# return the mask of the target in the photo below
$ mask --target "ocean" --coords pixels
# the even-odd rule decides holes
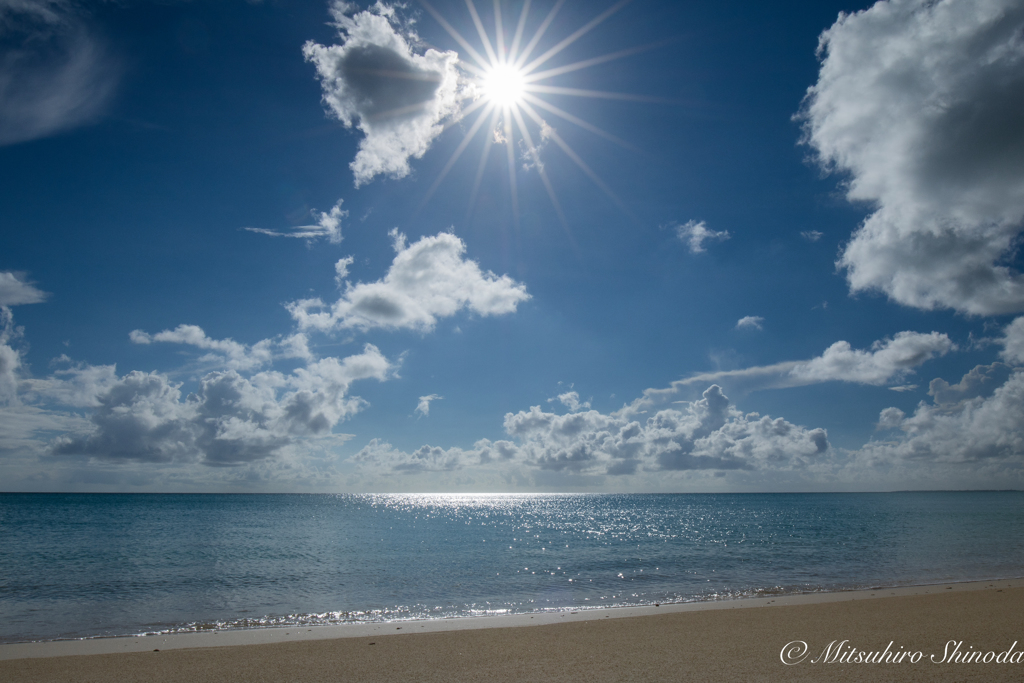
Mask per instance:
[[[302,495],[140,494],[0,494],[0,643],[221,629],[440,618],[578,609],[1017,577],[1024,575],[1024,492],[907,492],[903,493],[800,494]]]

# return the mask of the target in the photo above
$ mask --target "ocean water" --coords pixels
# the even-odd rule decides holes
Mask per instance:
[[[10,642],[283,625],[402,620],[721,599],[757,595],[1017,577],[1024,575],[1024,492],[917,492],[864,494],[493,495],[273,495],[0,494],[0,642]]]

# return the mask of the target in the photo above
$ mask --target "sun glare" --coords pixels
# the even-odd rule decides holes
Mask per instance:
[[[481,84],[485,97],[492,103],[502,107],[507,107],[521,103],[525,90],[525,79],[521,71],[511,64],[498,64],[489,69],[482,79]]]
[[[478,50],[463,36],[426,0],[419,1],[465,51],[458,64],[476,87],[466,89],[467,104],[449,126],[473,114],[477,117],[422,200],[425,204],[478,133],[484,130],[484,141],[475,181],[469,200],[469,211],[473,207],[491,148],[499,145],[505,147],[514,221],[518,224],[517,172],[519,167],[536,170],[563,225],[568,231],[568,224],[540,155],[541,148],[550,140],[622,209],[625,205],[543,117],[552,116],[630,149],[631,145],[548,101],[549,96],[631,100],[651,99],[619,93],[580,89],[556,84],[552,81],[568,74],[650,49],[657,45],[641,46],[558,66],[545,66],[570,45],[628,4],[631,0],[619,0],[572,33],[560,39],[553,37],[549,49],[539,46],[565,0],[556,0],[529,40],[524,33],[531,4],[530,0],[524,2],[511,36],[506,32],[500,0],[493,0],[493,43],[473,0],[465,1],[480,41]],[[534,57],[535,49],[543,53]]]

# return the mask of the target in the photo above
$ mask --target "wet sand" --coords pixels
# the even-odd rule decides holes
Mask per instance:
[[[478,681],[492,683],[507,681],[1024,681],[1024,586],[1024,581],[1013,580],[838,593],[772,597],[696,604],[506,617],[224,632],[77,641],[0,645],[0,681],[249,681]],[[959,641],[959,655],[1016,652],[1015,663],[941,662]],[[890,654],[888,663],[824,662],[821,653],[833,642],[833,652],[855,659],[849,650]],[[791,666],[780,661],[783,647],[795,640],[807,643],[806,657]],[[799,660],[800,644],[787,651]],[[916,664],[907,653],[922,653]]]

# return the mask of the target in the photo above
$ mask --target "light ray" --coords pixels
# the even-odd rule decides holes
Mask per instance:
[[[536,59],[527,66],[522,68],[523,72],[529,73],[584,35],[613,14],[632,1],[630,0],[620,0],[620,1],[567,37]]]
[[[498,59],[499,63],[505,63],[507,55],[505,50],[501,8],[500,5],[500,0],[493,0],[493,7],[495,23],[496,50],[498,54]]]
[[[486,75],[486,70],[481,68],[476,65],[469,62],[463,60],[459,60],[457,64],[458,67],[469,71],[478,77],[482,77]]]
[[[425,206],[436,190],[477,133],[486,119],[489,112],[485,108],[477,117],[474,123],[439,174],[421,201],[419,207],[421,209]]]
[[[562,224],[566,231],[571,234],[568,222],[561,207],[556,195],[538,154],[537,148],[534,144],[528,129],[523,120],[518,107],[513,111],[516,122],[521,134],[526,141],[530,153],[534,160],[534,164],[552,202]]]
[[[491,148],[494,142],[493,138],[493,134],[485,135],[485,141],[473,186],[470,196],[469,205],[467,216],[468,221],[475,205],[477,195],[482,182],[484,172]],[[493,108],[488,130],[493,131],[497,123],[499,112],[497,108]]]
[[[457,124],[478,109],[489,104],[485,99],[479,99],[465,109],[461,110],[457,116],[451,120],[444,123],[443,126],[443,130],[446,130],[452,126]]]
[[[418,0],[424,7],[442,26],[470,55],[478,64],[481,69],[486,69],[488,65],[487,60],[482,57],[458,32],[455,28],[450,25],[433,7],[427,0]]]
[[[475,26],[489,58],[489,63],[493,65],[499,61],[487,35],[474,3],[473,0],[464,0],[469,10]]]
[[[516,61],[517,53],[525,26],[525,23],[527,18],[531,0],[526,0],[523,6],[510,50],[508,56],[508,62],[513,63]]]
[[[623,147],[632,151],[639,151],[639,149],[627,142],[586,121],[564,111],[526,92],[523,97],[535,105],[544,109],[580,127]]]
[[[566,0],[557,0],[557,1],[532,38],[524,50],[521,56],[516,59],[515,64],[516,68],[520,69],[548,28],[559,10]]]
[[[616,52],[539,72],[531,73],[523,77],[524,82],[531,83],[596,65],[647,51],[658,48],[675,41],[674,39],[654,43],[647,45],[634,47]]]
[[[529,92],[555,94],[582,97],[660,103],[676,103],[671,99],[645,96],[626,93],[621,93],[554,86],[550,86],[535,84],[524,85],[524,90]]]
[[[625,205],[611,189],[578,155],[558,134],[555,130],[551,129],[549,135],[556,143],[580,168],[601,189],[626,213],[630,213]],[[524,102],[521,106],[526,113],[539,125],[543,125],[543,120],[529,104]]]
[[[517,187],[515,164],[515,154],[511,123],[509,115],[509,109],[507,106],[503,113],[505,141],[508,158],[508,166],[511,196],[514,224],[518,229],[519,223],[519,213]]]

